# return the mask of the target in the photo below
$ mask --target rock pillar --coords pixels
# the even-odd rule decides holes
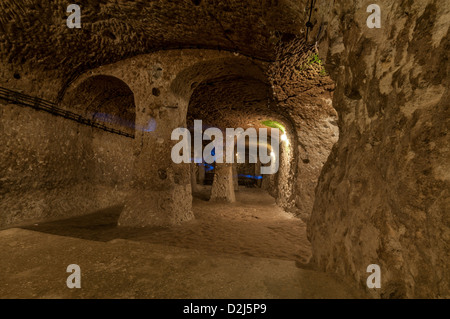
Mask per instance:
[[[235,197],[233,177],[233,164],[216,164],[215,173],[211,193],[211,201],[223,201],[231,203],[236,202]]]
[[[185,110],[188,105],[180,105],[178,100],[171,97],[170,93],[162,89],[160,94],[163,98],[152,96],[152,89],[139,91],[135,92],[136,106],[136,129],[134,145],[134,160],[132,189],[126,201],[124,210],[121,215],[118,222],[119,226],[136,227],[173,225],[193,218],[192,207],[192,195],[190,173],[190,164],[175,164],[171,157],[171,149],[178,141],[171,141],[171,134],[174,129],[185,126]]]

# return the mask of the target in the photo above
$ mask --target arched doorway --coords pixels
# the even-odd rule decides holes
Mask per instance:
[[[92,120],[103,123],[106,125],[134,135],[136,114],[135,108],[134,95],[129,86],[123,81],[116,77],[105,75],[97,75],[88,78],[75,87],[68,90],[61,104],[68,109]]]

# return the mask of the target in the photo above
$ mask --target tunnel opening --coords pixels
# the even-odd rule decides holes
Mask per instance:
[[[227,60],[210,62],[210,65],[203,65],[201,69],[210,71],[201,78],[196,70],[197,66],[193,67],[191,72],[193,79],[186,76],[185,81],[192,84],[186,95],[189,99],[187,114],[187,128],[193,129],[193,121],[202,120],[206,129],[210,127],[218,128],[225,133],[227,129],[242,129],[245,133],[252,129],[258,134],[260,129],[268,130],[270,140],[271,127],[264,124],[270,119],[276,119],[290,127],[289,120],[285,118],[283,114],[279,114],[272,97],[271,88],[267,79],[259,67],[255,68],[255,64],[239,57]],[[261,189],[263,177],[259,171],[261,166],[256,157],[250,159],[249,136],[246,136],[245,156],[241,163],[237,163],[239,152],[235,149],[233,155],[233,162],[231,170],[232,187],[235,191],[239,191],[239,185]],[[198,175],[191,180],[202,183],[211,184],[216,173],[217,164],[213,165],[214,169],[203,173],[205,166],[203,162],[194,169],[192,173]],[[281,192],[271,192],[276,197],[285,196]],[[258,157],[258,153],[252,155]],[[260,147],[257,143],[256,148]]]
[[[231,167],[218,163],[207,163],[193,164],[191,168],[191,177],[194,213],[201,220],[207,213],[219,219],[222,213],[237,219],[248,218],[248,206],[253,204],[256,210],[263,212],[251,214],[257,220],[272,213],[276,216],[280,209],[285,216],[300,217],[305,221],[311,214],[315,190],[322,166],[326,161],[338,137],[337,114],[331,103],[333,84],[325,73],[313,46],[305,46],[303,41],[297,40],[301,50],[294,55],[295,62],[289,63],[302,65],[304,69],[300,73],[297,68],[279,70],[272,65],[259,65],[255,67],[258,63],[240,58],[232,58],[225,60],[204,62],[182,71],[172,84],[172,88],[176,94],[183,96],[187,104],[186,126],[193,135],[194,120],[203,120],[204,128],[217,127],[224,131],[228,128],[259,129],[281,128],[279,139],[279,169],[276,174],[264,175],[259,174],[260,163],[249,158],[248,138],[244,162]],[[294,246],[301,245],[300,253],[294,258],[302,264],[307,264],[311,255],[308,238],[300,236],[299,240],[294,240]],[[292,79],[298,84],[292,87],[283,81],[285,77]],[[288,228],[291,221],[280,221],[285,232],[289,232]],[[220,203],[230,203],[233,205],[213,206],[218,199]],[[239,231],[248,225],[236,225],[234,232]],[[269,143],[267,147],[267,154],[274,153]],[[212,214],[207,205],[211,205],[216,212]],[[307,205],[303,205],[304,197],[310,201]],[[234,207],[233,214],[228,209],[224,207]],[[261,235],[260,241],[270,240]],[[284,54],[289,56],[293,53],[287,50]],[[307,195],[298,195],[307,189]],[[240,156],[235,149],[233,156]],[[274,202],[268,200],[267,195],[273,198]],[[218,190],[214,189],[214,183],[218,184]],[[304,225],[299,217],[297,223]],[[298,183],[303,183],[302,188],[298,188]],[[217,171],[221,165],[223,170]]]
[[[192,128],[193,119],[203,119],[210,126],[220,127],[223,131],[228,127],[256,128],[263,127],[268,128],[273,123],[282,123],[284,127],[280,142],[282,146],[279,153],[280,168],[276,175],[268,176],[261,176],[246,173],[241,175],[241,183],[245,183],[242,177],[256,179],[256,183],[248,183],[267,191],[285,211],[308,222],[314,205],[316,188],[322,169],[339,137],[338,116],[332,104],[332,99],[335,86],[325,69],[316,45],[307,43],[304,38],[293,36],[288,40],[280,42],[276,49],[278,63],[266,63],[239,57],[203,62],[182,71],[172,83],[171,87],[174,93],[185,98],[188,104],[187,113],[187,127]],[[203,166],[198,165],[191,169],[192,181],[201,184],[205,182]],[[209,172],[207,180],[208,185],[213,182],[214,173]],[[240,182],[238,178],[236,184],[238,190]],[[217,166],[213,165],[214,172]]]

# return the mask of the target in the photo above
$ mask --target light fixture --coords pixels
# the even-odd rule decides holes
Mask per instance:
[[[286,134],[285,133],[281,135],[281,140],[283,141],[287,141],[288,139]]]

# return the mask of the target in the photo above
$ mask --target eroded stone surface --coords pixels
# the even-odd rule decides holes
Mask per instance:
[[[132,160],[132,151],[128,138],[107,133],[38,111],[0,102],[0,143],[2,147],[0,154],[0,209],[1,213],[0,227],[31,221],[48,220],[74,215],[120,203],[124,198],[126,190],[132,180],[132,173],[129,164]]]
[[[233,164],[219,164],[217,163],[215,167],[215,172],[213,184],[211,192],[211,201],[221,201],[225,202],[232,203],[236,201],[235,194],[235,187],[233,175]]]
[[[366,1],[336,1],[332,9],[327,1],[319,1],[315,24],[326,28],[326,34],[321,44],[321,53],[326,59],[327,67],[337,84],[333,104],[339,114],[340,138],[323,170],[316,193],[316,199],[309,227],[309,237],[313,246],[314,261],[320,268],[354,278],[364,287],[367,276],[366,269],[370,263],[380,264],[382,271],[382,289],[372,292],[384,298],[401,297],[450,297],[449,200],[449,94],[449,6],[440,1],[394,2],[379,0],[382,13],[382,29],[368,29],[366,25]]]
[[[131,140],[103,132],[40,112],[2,103],[0,123],[0,227],[33,220],[46,220],[84,213],[116,203],[126,203],[121,223],[132,226],[173,224],[191,219],[191,176],[189,165],[173,165],[170,158],[172,128],[189,126],[189,120],[197,116],[208,120],[208,125],[258,127],[267,116],[286,125],[290,145],[282,151],[279,174],[264,177],[261,186],[275,196],[279,205],[307,221],[314,206],[308,233],[313,247],[313,264],[324,270],[340,274],[365,287],[367,265],[377,263],[382,267],[382,288],[373,295],[384,297],[449,297],[449,141],[448,136],[449,102],[449,8],[444,1],[377,1],[382,10],[382,29],[367,29],[367,1],[317,1],[311,20],[312,30],[306,31],[305,23],[309,16],[309,1],[198,1],[198,6],[191,1],[105,1],[83,3],[83,29],[71,30],[66,27],[66,4],[59,0],[43,5],[38,1],[7,1],[0,2],[0,86],[56,102],[62,107],[95,117],[103,103],[107,112],[134,121],[135,138]],[[93,81],[94,77],[107,77],[114,90],[102,90],[103,81]],[[318,61],[319,56],[326,61],[326,73]],[[332,152],[317,183],[320,172],[333,147]],[[115,128],[124,124],[111,120]]]

